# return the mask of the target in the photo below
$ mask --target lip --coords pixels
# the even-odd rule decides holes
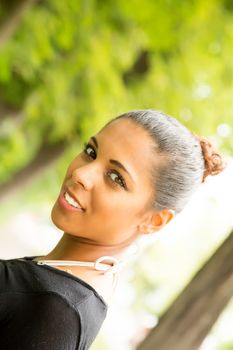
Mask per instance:
[[[66,189],[62,191],[58,199],[58,202],[62,207],[63,208],[69,211],[77,211],[75,212],[79,211],[84,212],[85,210],[81,205],[77,199],[76,198],[76,197],[71,194],[71,192]],[[65,192],[68,192],[70,195],[71,196],[76,200],[81,207],[82,208],[78,208],[74,207],[67,202],[64,196]]]
[[[78,199],[72,192],[67,186],[64,192],[68,192],[69,195],[75,199],[76,202],[77,200],[78,205],[83,209],[81,210],[85,210],[85,209],[82,205]]]

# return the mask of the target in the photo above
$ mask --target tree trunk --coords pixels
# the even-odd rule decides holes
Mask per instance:
[[[197,273],[181,294],[177,298],[171,306],[164,314],[158,324],[148,335],[137,348],[137,350],[197,350],[210,331],[215,322],[230,300],[233,295],[233,230],[230,235]]]

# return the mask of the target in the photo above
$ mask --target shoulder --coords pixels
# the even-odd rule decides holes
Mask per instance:
[[[49,333],[55,336],[59,339],[59,343],[62,341],[67,344],[79,344],[80,349],[88,348],[94,340],[100,329],[107,313],[103,312],[102,305],[94,294],[90,294],[76,305],[68,299],[54,293],[47,293],[43,296],[45,297],[39,296],[37,301],[35,298],[32,313],[37,314],[38,320],[35,319],[36,331],[41,328],[43,330],[45,326]],[[50,347],[58,349],[60,348],[53,345]],[[39,312],[35,311],[39,309]]]
[[[107,306],[93,288],[83,281],[64,272],[53,269],[48,266],[39,266],[34,262],[21,259],[11,259],[13,260],[3,261],[3,267],[2,274],[0,268],[0,282],[1,297],[0,308],[1,314],[0,321],[6,319],[11,315],[11,334],[15,332],[22,335],[24,340],[30,338],[29,341],[34,338],[40,341],[41,339],[51,345],[46,348],[52,348],[61,349],[57,343],[51,343],[46,337],[56,338],[61,342],[84,344],[91,344],[98,332],[105,318],[107,311]],[[14,343],[10,348],[14,348]]]

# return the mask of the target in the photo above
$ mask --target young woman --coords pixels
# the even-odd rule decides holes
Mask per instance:
[[[53,250],[45,256],[32,256],[0,261],[0,339],[1,349],[46,350],[50,349],[59,350],[71,349],[82,350],[89,349],[105,318],[110,298],[114,289],[118,270],[122,268],[124,252],[139,236],[149,234],[160,230],[182,210],[193,193],[208,175],[216,175],[225,168],[220,155],[215,152],[209,141],[194,134],[174,118],[155,110],[136,110],[121,115],[111,120],[96,134],[91,136],[81,153],[76,156],[68,167],[59,195],[52,209],[51,215],[53,223],[65,233]]]

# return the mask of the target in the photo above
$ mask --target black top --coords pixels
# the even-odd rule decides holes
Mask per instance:
[[[1,350],[85,350],[89,348],[98,333],[107,313],[108,306],[104,300],[97,292],[94,288],[84,281],[66,272],[47,265],[38,265],[37,262],[32,260],[35,256],[4,260],[0,259],[0,346]]]

